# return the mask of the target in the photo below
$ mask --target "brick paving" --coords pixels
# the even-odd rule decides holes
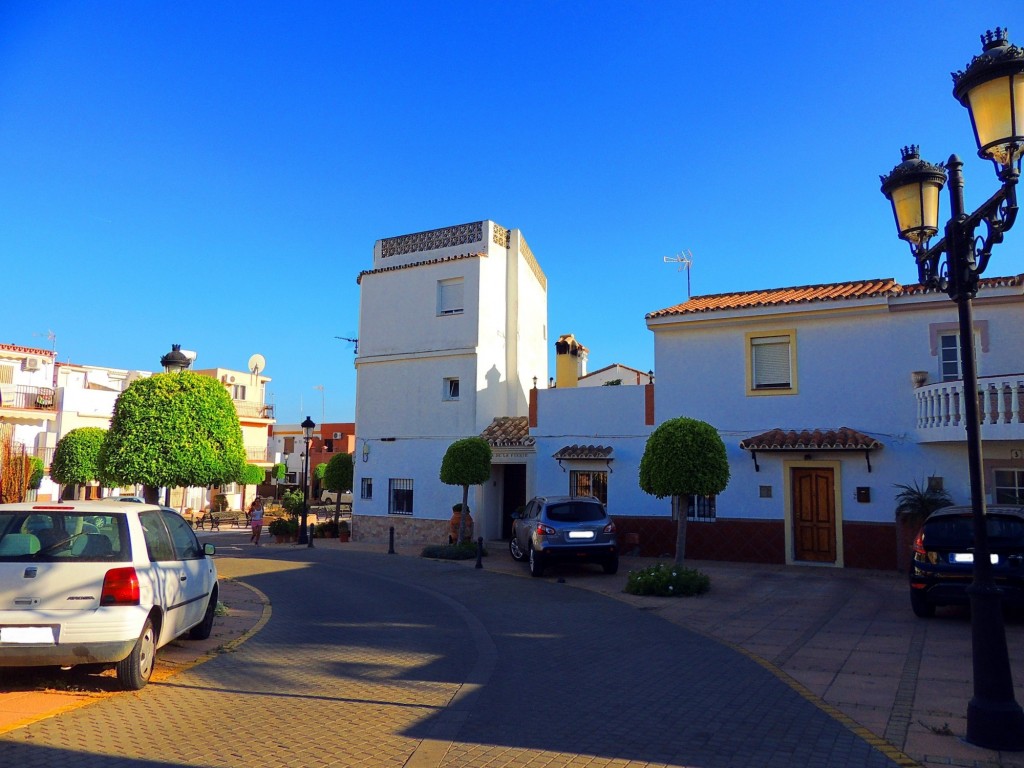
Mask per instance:
[[[955,615],[924,623],[909,616],[903,579],[882,574],[700,563],[712,575],[713,593],[696,601],[636,598],[620,593],[626,570],[611,578],[594,569],[559,569],[543,580],[530,580],[495,541],[481,574],[468,563],[428,563],[415,557],[367,555],[368,547],[319,542],[316,553],[286,545],[229,551],[235,537],[218,535],[221,572],[269,589],[280,581],[308,579],[308,568],[322,568],[361,586],[341,594],[303,594],[294,601],[307,607],[328,598],[338,609],[318,611],[300,639],[281,628],[301,608],[282,596],[273,599],[271,620],[251,639],[236,647],[222,633],[213,649],[173,649],[160,658],[176,674],[135,694],[118,694],[27,726],[36,715],[4,716],[17,695],[26,706],[39,695],[25,690],[0,694],[0,762],[13,765],[140,766],[165,765],[407,766],[411,768],[536,766],[634,768],[743,765],[906,766],[1024,766],[1021,755],[984,751],[957,740],[970,691],[970,623]],[[218,621],[218,632],[232,621],[256,625],[262,608],[257,594],[225,579],[224,597],[239,600],[237,615]],[[401,584],[407,597],[392,606],[384,593],[361,585],[382,580]],[[1020,667],[1022,627],[1011,622],[1008,631],[1015,673]],[[212,650],[214,661],[191,668],[196,656]],[[582,670],[568,691],[563,684],[567,670]],[[362,579],[344,571],[356,565],[366,573]]]

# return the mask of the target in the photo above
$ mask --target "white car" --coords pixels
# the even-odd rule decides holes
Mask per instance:
[[[152,505],[103,501],[0,504],[0,667],[42,666],[115,668],[120,686],[128,691],[143,688],[153,672],[156,650],[187,631],[192,639],[207,639],[211,634],[219,591],[213,544],[200,544],[189,523],[172,510]]]

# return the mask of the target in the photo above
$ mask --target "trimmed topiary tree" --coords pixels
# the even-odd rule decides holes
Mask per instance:
[[[684,417],[680,417],[663,422],[648,438],[639,468],[639,483],[642,490],[659,498],[671,497],[673,513],[677,520],[677,537],[675,563],[682,564],[685,554],[687,511],[682,501],[683,496],[707,496],[719,494],[728,484],[730,474],[726,448],[716,429],[705,422]]]
[[[58,442],[51,464],[50,477],[61,486],[78,486],[77,497],[82,498],[85,484],[101,479],[99,457],[107,430],[96,427],[80,427],[70,431]]]
[[[246,500],[246,487],[249,485],[258,485],[264,482],[266,475],[266,470],[256,465],[248,464],[243,468],[242,476],[240,481],[243,486],[242,493],[241,508],[243,511],[247,510]]]
[[[463,495],[459,528],[456,544],[463,542],[465,537],[465,522],[468,511],[468,485],[478,485],[487,481],[490,477],[492,454],[490,446],[482,437],[470,437],[451,443],[443,458],[440,470],[440,480],[446,484],[463,486]]]
[[[31,490],[37,490],[40,488],[44,474],[45,466],[42,460],[32,455],[29,460],[31,471],[27,487]]]
[[[354,471],[354,464],[353,455],[346,453],[340,453],[334,455],[324,467],[323,482],[325,488],[329,491],[336,493],[336,507],[334,519],[336,525],[339,521],[340,515],[341,497],[342,493],[352,490]]]
[[[106,482],[122,486],[138,483],[147,487],[147,500],[155,499],[155,489],[191,486],[205,487],[220,486],[241,480],[246,458],[241,429],[235,407],[223,385],[216,379],[187,371],[174,373],[158,374],[134,381],[116,399],[113,418],[100,454],[101,475]]]

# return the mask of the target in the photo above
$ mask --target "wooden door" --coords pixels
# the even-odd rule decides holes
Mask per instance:
[[[834,474],[832,468],[794,468],[791,474],[794,554],[794,558],[799,561],[822,562],[836,562],[836,531],[834,485]]]

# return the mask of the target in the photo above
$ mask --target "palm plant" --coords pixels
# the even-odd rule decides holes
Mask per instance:
[[[930,486],[926,481],[923,485],[915,481],[911,484],[896,484],[895,486],[899,491],[895,498],[897,503],[895,513],[898,519],[903,520],[911,524],[920,524],[933,512],[938,509],[952,505],[953,501],[949,493],[943,488]]]

